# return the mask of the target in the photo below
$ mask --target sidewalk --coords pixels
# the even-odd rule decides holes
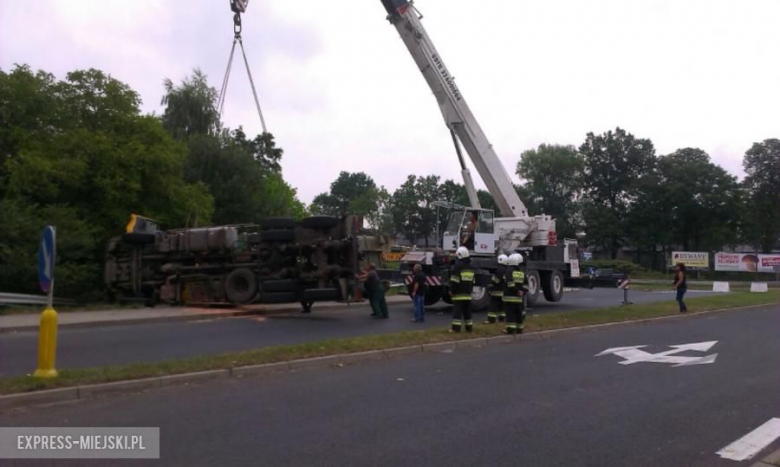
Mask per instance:
[[[153,308],[64,312],[58,313],[58,321],[59,327],[82,327],[149,323],[154,322],[181,321],[225,318],[241,316],[301,312],[301,305],[297,303],[258,305],[243,306],[234,308],[207,308],[160,306]],[[39,313],[25,313],[0,316],[0,333],[37,330],[39,323]],[[355,306],[365,306],[369,303],[365,301],[349,303],[341,302],[325,302],[315,303],[313,307],[313,313],[325,309],[349,308]],[[387,304],[411,303],[409,297],[404,295],[387,296]]]

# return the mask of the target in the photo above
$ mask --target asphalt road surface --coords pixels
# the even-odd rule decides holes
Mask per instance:
[[[61,328],[58,335],[57,369],[65,369],[148,362],[244,350],[267,346],[293,344],[328,339],[394,332],[425,327],[447,327],[450,321],[450,307],[439,306],[427,312],[427,321],[424,325],[409,322],[413,315],[412,304],[391,305],[390,320],[374,320],[369,318],[370,308],[366,305],[354,305],[340,309],[316,310],[310,315],[292,314],[258,317],[224,318],[198,321],[153,323],[82,328]],[[0,376],[23,375],[33,371],[37,360],[37,331],[0,333]],[[615,289],[595,289],[567,293],[562,301],[554,304],[541,300],[531,312],[538,314],[578,310],[617,305],[622,299],[622,292]],[[674,300],[674,294],[657,292],[631,292],[631,300],[637,303]],[[484,314],[476,314],[476,321],[484,319]]]
[[[376,466],[421,465],[444,466],[489,465],[501,466],[686,467],[748,466],[778,445],[768,444],[753,461],[722,460],[716,453],[780,413],[780,338],[780,310],[775,306],[557,334],[515,343],[437,353],[418,354],[338,368],[316,369],[243,379],[232,379],[3,413],[4,426],[160,426],[162,464],[171,466],[244,465],[273,466],[303,465]],[[608,348],[647,345],[641,350],[657,354],[676,345],[717,340],[708,352],[687,351],[676,356],[698,357],[718,353],[713,364],[675,367],[668,363],[619,364],[624,359],[616,355],[594,356]],[[100,461],[100,465],[136,465],[129,462]],[[160,465],[146,460],[139,465]]]

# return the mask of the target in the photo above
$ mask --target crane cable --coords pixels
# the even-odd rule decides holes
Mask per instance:
[[[263,133],[267,133],[267,129],[261,108],[255,85],[246,54],[241,35],[242,28],[240,12],[236,11],[234,15],[234,37],[227,65],[218,99],[217,108],[221,119],[223,113],[226,93],[231,73],[233,60],[235,54],[236,44],[238,43],[241,49],[242,54],[258,114],[261,122]]]

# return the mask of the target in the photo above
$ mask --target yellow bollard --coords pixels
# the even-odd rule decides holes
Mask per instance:
[[[56,311],[50,306],[48,306],[42,313],[40,321],[39,333],[38,366],[33,376],[37,378],[53,378],[58,376],[55,366],[57,335],[58,317]]]

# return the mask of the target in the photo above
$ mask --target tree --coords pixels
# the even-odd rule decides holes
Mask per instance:
[[[770,252],[777,246],[780,235],[780,139],[767,139],[760,143],[756,143],[746,152],[743,162],[743,166],[747,175],[743,183],[750,199],[747,205],[749,228],[747,235],[748,239],[755,241],[757,247],[766,252]]]
[[[394,230],[404,235],[404,237],[414,244],[421,237],[425,235],[421,228],[423,222],[421,218],[421,211],[418,203],[417,184],[417,177],[413,175],[409,175],[407,179],[392,195],[392,217]]]
[[[630,204],[636,195],[638,183],[643,177],[652,171],[656,161],[654,148],[651,140],[637,138],[618,127],[614,132],[609,131],[601,135],[588,134],[585,142],[578,148],[584,159],[584,172],[583,183],[588,200],[583,205],[583,214],[588,237],[610,252],[612,259],[616,258],[618,250],[623,243],[627,226],[626,218]]]
[[[517,175],[526,182],[525,187],[528,200],[532,201],[535,208],[534,213],[551,215],[556,221],[557,230],[560,237],[575,238],[578,230],[579,202],[583,186],[584,159],[573,146],[551,145],[542,144],[537,149],[526,151],[522,154],[516,170]]]
[[[221,128],[220,116],[217,107],[218,93],[215,88],[209,86],[206,75],[196,68],[191,76],[184,79],[177,87],[171,79],[166,78],[163,83],[166,92],[161,101],[165,108],[162,118],[163,126],[177,139],[184,139],[193,135],[213,135],[219,132]]]
[[[7,125],[0,134],[0,146],[4,153],[3,193],[0,224],[0,263],[4,264],[2,282],[13,290],[28,291],[34,286],[34,258],[40,229],[48,223],[58,226],[59,258],[58,291],[65,295],[88,296],[99,290],[101,265],[107,238],[121,232],[130,214],[136,211],[171,225],[184,225],[190,218],[209,223],[212,211],[212,199],[204,185],[186,182],[182,176],[187,148],[173,139],[156,117],[140,115],[138,95],[124,84],[97,70],[71,71],[62,82],[43,72],[34,73],[27,67],[17,67],[10,73],[0,72],[0,98],[21,113],[2,117]],[[31,103],[41,103],[37,109]]]
[[[311,209],[313,213],[338,217],[350,214],[364,216],[369,218],[377,214],[379,207],[379,190],[372,178],[362,172],[353,173],[342,171],[337,178],[331,185],[329,193],[322,193],[314,198]]]
[[[242,127],[233,130],[223,127],[216,104],[218,95],[216,89],[209,86],[206,76],[196,69],[191,77],[186,78],[177,86],[169,79],[165,80],[165,95],[162,100],[166,106],[162,119],[165,128],[176,138],[184,142],[188,148],[186,179],[194,183],[204,183],[214,198],[214,222],[221,224],[232,224],[256,222],[265,217],[276,216],[303,217],[306,208],[296,197],[295,190],[286,183],[282,176],[280,163],[284,151],[276,145],[273,134],[264,133],[252,139],[248,138]]]
[[[685,250],[716,250],[727,244],[732,244],[736,242],[740,216],[738,184],[736,178],[710,161],[709,155],[700,149],[685,148],[658,159],[659,182],[662,187],[665,198],[664,214],[670,221],[669,229],[672,235],[672,242],[681,246]]]

